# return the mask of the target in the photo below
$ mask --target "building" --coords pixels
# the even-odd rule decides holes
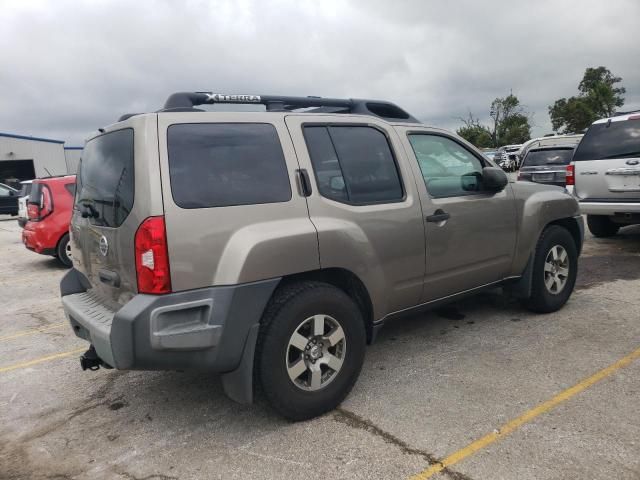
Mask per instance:
[[[72,146],[65,146],[64,148],[65,160],[67,168],[67,173],[77,173],[83,147]]]
[[[81,147],[64,147],[64,141],[44,138],[26,136],[0,132],[0,183],[11,185],[16,185],[21,181],[41,177],[67,174],[76,172],[78,162],[81,151]]]

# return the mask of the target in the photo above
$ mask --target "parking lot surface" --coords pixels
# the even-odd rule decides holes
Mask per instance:
[[[308,422],[290,423],[276,416],[263,402],[243,407],[226,398],[217,377],[194,372],[127,372],[108,370],[81,372],[78,357],[88,344],[76,338],[65,323],[58,295],[58,283],[65,271],[54,259],[29,252],[22,246],[17,222],[0,216],[0,479],[147,479],[332,478],[557,479],[561,478],[640,479],[640,266],[640,227],[628,227],[611,239],[602,240],[587,236],[575,293],[565,308],[552,315],[534,315],[494,290],[430,313],[395,321],[387,325],[368,351],[361,378],[340,409]]]

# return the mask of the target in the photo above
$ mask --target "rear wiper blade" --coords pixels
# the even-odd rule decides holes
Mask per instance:
[[[611,155],[603,157],[605,159],[622,158],[631,157],[635,157],[640,156],[640,151],[631,151],[633,152],[628,152],[616,154]]]

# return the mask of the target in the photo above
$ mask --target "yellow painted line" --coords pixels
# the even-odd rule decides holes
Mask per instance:
[[[45,327],[35,328],[17,332],[6,336],[0,337],[0,341],[3,341],[17,338],[25,336],[32,335],[39,333],[48,331],[54,329],[59,328],[66,324],[65,322],[62,322],[50,325]]]
[[[540,415],[552,409],[593,385],[640,358],[640,348],[639,348],[610,366],[603,369],[573,386],[561,392],[549,400],[544,402],[513,420],[501,426],[498,430],[488,434],[450,455],[440,462],[433,464],[427,469],[411,477],[411,480],[427,480],[437,473],[461,461],[513,432],[522,425],[531,421]]]
[[[0,367],[0,373],[2,373],[14,370],[28,367],[49,361],[67,357],[86,351],[86,347],[82,348],[42,357],[32,360],[4,367]]]

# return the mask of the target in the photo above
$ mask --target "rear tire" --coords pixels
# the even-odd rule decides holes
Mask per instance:
[[[366,332],[361,312],[352,299],[341,290],[325,283],[305,281],[280,288],[275,294],[266,309],[262,319],[256,351],[255,370],[258,383],[271,406],[284,417],[296,421],[313,418],[337,407],[348,394],[357,380],[363,363],[366,344]]]
[[[67,233],[59,240],[56,250],[56,257],[61,264],[69,269],[72,265],[72,261],[70,255],[70,249],[69,234]]]
[[[596,237],[603,238],[610,237],[616,235],[620,228],[620,225],[614,223],[608,216],[600,215],[587,215],[587,224],[590,232]]]
[[[551,225],[544,230],[538,242],[534,258],[532,277],[531,293],[530,297],[522,301],[523,305],[528,309],[537,313],[549,313],[559,310],[568,300],[573,290],[577,276],[578,262],[578,256],[575,242],[570,232],[561,226]]]

